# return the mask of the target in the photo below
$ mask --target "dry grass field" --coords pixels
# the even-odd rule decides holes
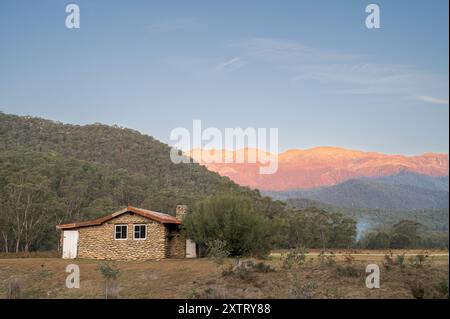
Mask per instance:
[[[119,274],[110,292],[110,297],[121,298],[416,298],[448,298],[448,251],[345,251],[341,250],[329,255],[321,256],[319,251],[310,251],[302,265],[295,264],[290,268],[283,267],[282,251],[275,251],[268,260],[252,260],[253,266],[232,270],[236,260],[227,258],[221,266],[209,258],[191,259],[172,259],[157,261],[136,262],[132,261],[116,261],[107,263],[119,269]],[[0,256],[0,298],[7,298],[11,293],[11,286],[20,289],[20,298],[104,298],[104,280],[98,268],[106,262],[89,260],[63,260],[50,253],[41,257],[37,254],[26,259],[16,255]],[[365,283],[365,267],[372,263],[379,265],[381,273],[381,287],[377,289],[367,289]],[[80,266],[80,288],[69,289],[64,285],[68,274],[64,270],[70,262]],[[386,263],[385,254],[390,254],[392,263]],[[415,261],[418,254],[424,260],[418,265]]]

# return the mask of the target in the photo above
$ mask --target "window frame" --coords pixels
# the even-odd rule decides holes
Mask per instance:
[[[117,240],[121,241],[126,240],[128,240],[128,225],[126,224],[115,224],[114,227],[114,239]],[[126,238],[117,238],[117,227],[126,227]]]
[[[139,223],[141,224],[133,224],[133,240],[147,240],[147,231],[148,229],[147,224],[143,223]],[[145,237],[143,238],[136,238],[136,231],[135,227],[137,226],[144,226],[145,228]]]

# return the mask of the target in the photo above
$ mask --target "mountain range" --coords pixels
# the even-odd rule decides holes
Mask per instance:
[[[169,212],[179,203],[193,204],[203,197],[214,194],[228,192],[238,193],[260,204],[265,213],[272,215],[285,212],[283,203],[260,196],[258,191],[243,186],[250,186],[261,190],[262,195],[284,200],[293,208],[319,207],[332,212],[339,212],[360,220],[370,220],[377,224],[413,218],[437,230],[448,230],[448,155],[430,153],[419,156],[388,155],[325,147],[302,151],[290,151],[280,154],[278,172],[272,175],[259,175],[258,164],[208,164],[204,166],[196,164],[178,165],[171,162],[169,146],[151,137],[130,129],[99,124],[81,126],[61,123],[38,118],[4,114],[0,112],[0,183],[18,174],[12,168],[25,172],[35,171],[49,180],[57,195],[75,208],[80,219],[90,212],[102,212],[131,203],[155,210]],[[255,151],[247,149],[227,154],[248,156]],[[187,154],[198,160],[204,151],[194,151]],[[68,199],[63,196],[68,192],[73,198]]]
[[[215,152],[225,152],[223,151],[194,150],[186,154],[209,169],[229,178],[240,185],[270,191],[285,191],[289,190],[317,188],[336,185],[351,179],[366,177],[382,177],[394,175],[406,171],[436,177],[449,175],[449,159],[448,154],[427,153],[416,156],[390,155],[373,152],[366,152],[333,147],[317,147],[306,150],[289,150],[278,155],[278,169],[275,174],[263,175],[259,173],[260,163],[207,163],[201,159]],[[252,155],[257,156],[261,151],[253,149],[245,149],[235,152],[231,156],[242,156],[246,158]]]

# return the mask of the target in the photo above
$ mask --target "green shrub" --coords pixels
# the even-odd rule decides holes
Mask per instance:
[[[449,285],[448,278],[447,280],[443,280],[439,282],[436,286],[436,289],[439,295],[438,296],[439,298],[448,299],[449,297]]]
[[[241,280],[248,282],[253,281],[255,277],[253,272],[269,272],[275,270],[268,265],[261,262],[255,264],[252,260],[243,261],[238,258],[236,258],[234,265],[230,265],[222,270],[222,276],[233,276]]]
[[[236,277],[243,281],[248,282],[249,282],[253,281],[254,277],[254,276],[248,268],[244,267],[241,267],[236,270],[235,269],[235,273]]]
[[[294,299],[310,299],[314,298],[314,294],[315,290],[317,287],[315,283],[311,280],[309,280],[305,282],[303,282],[298,279],[297,279],[293,281],[293,284],[289,292],[289,298]]]
[[[347,265],[343,266],[338,266],[336,269],[336,271],[339,276],[350,277],[360,277],[361,273],[360,271],[359,271],[354,267],[350,265]]]
[[[390,254],[385,254],[384,259],[383,265],[387,271],[391,270],[394,264],[393,256],[391,252]]]
[[[336,262],[336,257],[334,253],[333,252],[327,253],[325,251],[321,251],[318,257],[321,265],[331,266],[335,264]]]
[[[419,254],[415,256],[413,260],[413,265],[417,267],[422,267],[424,263],[425,262],[427,257],[426,256],[422,254]]]
[[[228,251],[231,256],[266,256],[270,251],[276,239],[277,227],[277,223],[264,216],[254,202],[248,200],[248,198],[235,194],[220,194],[198,202],[192,213],[186,216],[184,220],[184,226],[187,236],[199,244],[205,246],[212,241],[219,240],[226,242]]]
[[[117,289],[118,291],[117,283],[116,281],[120,273],[120,271],[118,267],[113,265],[112,266],[106,263],[99,265],[99,268],[98,268],[104,279],[104,291],[105,299],[116,298],[118,297],[118,294]]]
[[[346,254],[344,255],[344,259],[345,263],[349,264],[353,264],[353,263],[355,259],[349,252],[348,254]]]
[[[253,269],[257,272],[264,273],[273,272],[276,270],[269,265],[268,265],[263,262],[257,262],[253,267]]]
[[[211,256],[217,264],[223,264],[225,258],[229,256],[229,252],[227,248],[227,243],[224,241],[216,239],[211,241],[207,243],[207,254],[210,258]]]
[[[294,266],[298,267],[303,265],[304,264],[306,260],[306,256],[307,252],[304,247],[300,247],[293,250],[291,250],[285,255],[283,257],[282,267],[286,269],[290,269]]]
[[[8,299],[21,299],[22,297],[22,293],[21,284],[19,280],[15,278],[12,278],[8,283],[6,297]]]
[[[396,258],[396,262],[399,267],[403,270],[405,267],[406,269],[405,258],[405,254],[401,254],[403,255],[397,255]]]
[[[231,297],[230,293],[224,288],[220,287],[210,287],[206,289],[205,289],[204,293],[199,296],[200,299],[230,299]]]
[[[415,281],[409,283],[409,286],[412,294],[414,298],[419,299],[423,299],[425,296],[425,287],[422,281],[418,280],[415,280]]]

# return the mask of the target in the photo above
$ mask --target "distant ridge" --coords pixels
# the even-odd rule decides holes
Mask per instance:
[[[278,171],[272,175],[259,175],[259,164],[244,163],[240,164],[232,163],[202,163],[200,155],[207,153],[211,156],[211,151],[194,150],[187,153],[210,170],[228,177],[238,184],[262,190],[277,191],[283,191],[295,189],[316,188],[335,185],[351,179],[365,177],[381,177],[394,175],[403,172],[411,172],[431,176],[449,176],[449,159],[448,154],[427,153],[416,156],[390,155],[374,152],[366,152],[334,147],[318,147],[306,150],[289,150],[280,154],[278,158],[279,162]],[[240,150],[234,153],[247,154],[259,151],[251,149],[249,150]]]
[[[377,209],[407,210],[430,209],[439,209],[448,208],[449,204],[449,195],[448,191],[442,191],[425,189],[410,185],[405,185],[385,184],[373,181],[352,179],[340,184],[328,187],[309,190],[302,190],[290,192],[289,198],[301,198],[324,203],[340,207],[353,207]]]

